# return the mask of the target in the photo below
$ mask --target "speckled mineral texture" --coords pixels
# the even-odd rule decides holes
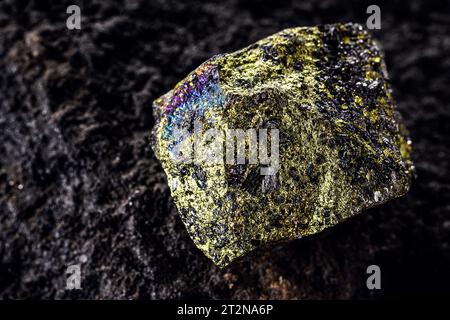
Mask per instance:
[[[370,32],[383,46],[393,94],[413,141],[412,157],[418,174],[407,194],[345,221],[316,235],[271,248],[220,270],[193,244],[173,203],[164,171],[150,147],[149,133],[155,122],[150,103],[166,92],[204,61],[216,54],[235,51],[286,28],[352,21],[365,23],[367,6],[374,2],[325,0],[317,1],[200,1],[144,0],[122,1],[92,0],[87,1],[1,0],[0,5],[0,298],[114,298],[289,299],[380,298],[406,296],[441,296],[450,294],[450,185],[449,181],[450,91],[450,10],[448,1],[376,1],[382,9],[382,29]],[[79,2],[82,12],[82,30],[70,31],[65,28],[66,7]],[[67,265],[80,263],[82,274],[82,290],[65,291]],[[373,264],[379,265],[382,272],[382,290],[366,290],[366,267]]]
[[[367,31],[359,24],[346,23],[313,27],[302,27],[286,29],[234,53],[215,56],[206,62],[153,104],[157,120],[154,131],[154,148],[166,172],[173,197],[183,220],[194,242],[213,262],[222,267],[261,246],[311,235],[340,222],[368,208],[405,194],[409,187],[413,167],[410,156],[411,146],[393,100],[382,56],[379,49]],[[278,153],[273,163],[262,161],[267,152],[259,153],[259,162],[251,159],[251,152],[261,148],[267,137],[256,136],[255,128],[271,135],[270,149]],[[243,162],[229,161],[229,153],[235,158],[239,143],[246,144]],[[241,136],[237,138],[236,145],[230,129],[242,129]],[[218,130],[203,147],[201,142],[208,139],[207,131]],[[262,173],[267,164],[274,170],[270,175]],[[198,153],[211,154],[199,159]],[[210,150],[218,144],[220,149]]]

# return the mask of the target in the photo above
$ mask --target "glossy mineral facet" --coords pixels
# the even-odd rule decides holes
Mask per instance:
[[[409,187],[413,167],[410,156],[411,145],[400,116],[396,110],[380,50],[369,34],[359,25],[350,23],[286,29],[234,53],[215,56],[201,65],[170,91],[155,101],[153,105],[156,121],[153,133],[152,146],[166,173],[173,197],[183,221],[194,243],[216,264],[222,267],[258,248],[282,241],[296,239],[319,232],[369,208],[405,194]],[[279,168],[274,176],[261,175],[261,163],[230,164],[225,161],[219,162],[187,160],[175,162],[173,154],[182,139],[176,134],[181,130],[193,132],[196,121],[203,123],[199,135],[212,128],[224,133],[229,128],[252,129],[277,129],[279,133]],[[195,137],[190,137],[188,147],[184,152],[195,154]]]

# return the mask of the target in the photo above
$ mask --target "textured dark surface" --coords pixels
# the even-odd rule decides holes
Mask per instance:
[[[408,195],[352,219],[318,235],[268,250],[221,271],[203,256],[190,240],[170,198],[165,176],[148,145],[152,124],[151,101],[166,91],[204,60],[217,53],[233,51],[287,27],[346,21],[365,22],[367,5],[360,2],[321,1],[313,4],[303,1],[265,3],[261,1],[230,2],[128,1],[124,4],[101,1],[82,2],[82,31],[68,31],[65,24],[67,4],[57,5],[51,2],[6,0],[0,5],[0,298],[91,298],[366,298],[450,294],[450,186],[449,179],[450,87],[448,79],[450,70],[450,8],[443,2],[415,1],[382,3],[382,30],[373,33],[384,48],[395,98],[411,134],[417,176]],[[67,265],[80,263],[82,268],[82,291],[65,291],[65,273]],[[383,290],[367,291],[365,269],[370,264],[381,265]]]

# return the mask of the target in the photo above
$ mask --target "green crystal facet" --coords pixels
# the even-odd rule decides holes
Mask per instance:
[[[314,234],[364,210],[405,194],[409,188],[413,167],[410,156],[411,146],[400,116],[395,108],[381,52],[372,38],[360,25],[350,23],[287,29],[259,41],[237,52],[215,56],[204,63],[166,94],[153,103],[156,124],[153,130],[152,146],[166,173],[173,197],[183,221],[194,243],[216,264],[222,267],[259,247]],[[248,163],[250,149],[246,149],[246,164],[229,164],[225,161],[219,162],[174,161],[171,154],[179,141],[176,131],[182,129],[193,133],[196,120],[202,123],[201,134],[212,128],[222,132],[226,140],[226,129],[279,129],[279,168],[274,176],[260,175],[261,163]],[[187,150],[195,155],[196,138],[190,136]],[[242,141],[250,144],[250,137],[246,136]]]

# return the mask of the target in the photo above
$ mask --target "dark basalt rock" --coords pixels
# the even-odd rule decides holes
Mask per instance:
[[[450,228],[449,138],[450,108],[448,35],[449,3],[426,1],[389,1],[382,5],[382,30],[372,33],[383,45],[395,99],[411,134],[417,175],[407,195],[370,210],[320,234],[270,249],[223,270],[212,264],[192,242],[173,204],[164,172],[150,147],[149,131],[154,124],[150,102],[169,90],[189,72],[214,54],[234,51],[287,27],[343,21],[365,21],[367,4],[356,0],[351,5],[338,1],[279,1],[271,3],[260,1],[126,1],[122,3],[102,0],[87,1],[81,4],[82,23],[80,31],[70,31],[65,27],[66,9],[73,1],[54,2],[2,0],[0,7],[0,298],[129,298],[152,299],[180,298],[223,299],[330,299],[449,295]],[[66,290],[66,267],[72,264],[81,264],[82,290]],[[382,273],[382,290],[366,290],[366,267],[372,264],[380,265]],[[321,165],[314,163],[312,169],[313,175]],[[343,153],[342,166],[348,165],[348,160]],[[292,177],[306,183],[300,176],[293,172]],[[300,70],[305,67],[299,64],[293,66]],[[344,99],[346,93],[336,93]],[[251,178],[246,187],[251,190]]]

